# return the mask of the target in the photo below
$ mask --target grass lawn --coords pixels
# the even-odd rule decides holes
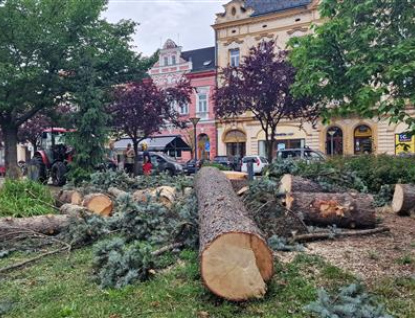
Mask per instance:
[[[206,290],[201,283],[197,261],[197,253],[192,251],[182,251],[175,265],[155,275],[152,280],[119,290],[101,290],[93,280],[91,266],[91,248],[73,251],[70,255],[64,254],[45,258],[35,265],[13,272],[0,278],[0,308],[11,307],[3,317],[57,318],[62,317],[102,318],[141,317],[311,317],[302,308],[315,299],[318,287],[324,287],[331,291],[355,281],[354,277],[338,268],[326,263],[317,257],[304,254],[299,255],[289,264],[275,263],[276,273],[271,283],[265,299],[237,304],[221,300]],[[403,280],[395,282],[388,280],[383,281],[373,287],[373,291],[387,304],[387,308],[398,317],[415,317],[415,281]],[[16,254],[0,260],[1,268],[29,255]],[[172,261],[173,255],[165,255],[166,262]]]

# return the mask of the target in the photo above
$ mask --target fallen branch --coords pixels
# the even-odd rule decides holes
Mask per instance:
[[[368,235],[385,232],[389,232],[391,228],[385,227],[381,227],[374,229],[362,230],[358,230],[342,231],[338,233],[328,232],[323,232],[306,234],[294,236],[294,237],[290,239],[290,242],[306,242],[315,240],[330,239],[328,238],[338,237],[359,236]]]
[[[22,262],[9,266],[5,267],[0,269],[0,274],[3,273],[11,271],[22,267],[41,259],[42,258],[51,255],[66,251],[70,249],[66,246],[63,248],[44,253],[40,255]]]
[[[163,247],[157,250],[152,252],[151,255],[154,256],[159,256],[164,253],[174,249],[179,248],[184,246],[184,244],[183,242],[179,242],[177,243],[173,243],[169,245]]]

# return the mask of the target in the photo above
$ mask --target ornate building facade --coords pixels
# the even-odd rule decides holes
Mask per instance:
[[[275,40],[278,49],[285,49],[287,41],[292,37],[302,36],[309,33],[311,24],[317,24],[322,23],[318,10],[318,0],[234,0],[224,5],[224,12],[218,14],[213,27],[216,33],[217,63],[219,68],[231,65],[235,66],[242,62],[243,57],[248,54],[250,48],[265,40]],[[383,153],[392,154],[399,153],[404,148],[397,144],[406,143],[414,152],[415,148],[414,137],[408,138],[404,133],[407,128],[404,124],[391,125],[385,120],[352,118],[342,119],[333,119],[328,126],[319,121],[314,127],[309,123],[302,124],[298,121],[282,121],[277,129],[276,146],[275,152],[279,149],[297,148],[307,146],[321,151],[329,155],[349,155],[367,153]],[[218,123],[218,155],[252,155],[256,154],[265,155],[265,134],[258,123],[249,112],[239,118]]]
[[[182,47],[179,46],[171,40],[167,40],[160,52],[158,62],[150,69],[149,73],[156,85],[163,88],[175,85],[184,78],[187,78],[194,89],[190,104],[177,109],[181,116],[181,120],[186,121],[192,117],[196,117],[201,118],[196,128],[197,138],[198,158],[210,159],[216,156],[216,145],[217,145],[215,120],[213,109],[213,99],[212,97],[216,83],[215,52],[215,47],[211,47],[188,51],[182,51]],[[194,150],[194,131],[192,125],[185,129],[179,129],[168,123],[167,127],[162,131],[161,135],[180,135]],[[179,151],[173,156],[185,161],[191,158],[191,153]],[[178,107],[176,104],[171,107]]]

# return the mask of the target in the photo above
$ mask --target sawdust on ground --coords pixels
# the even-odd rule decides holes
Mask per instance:
[[[415,277],[415,216],[409,217],[401,217],[390,212],[386,211],[380,211],[379,216],[382,221],[382,226],[386,226],[390,228],[390,232],[376,234],[368,236],[348,237],[332,240],[328,240],[308,243],[306,247],[306,253],[323,257],[326,261],[334,265],[350,272],[367,282],[384,277],[404,277],[408,276]],[[298,252],[292,252],[290,253],[278,253],[279,259],[284,262],[290,262]]]

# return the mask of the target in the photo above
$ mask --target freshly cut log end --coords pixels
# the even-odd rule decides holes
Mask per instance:
[[[395,190],[392,202],[392,210],[396,213],[403,215],[410,215],[415,208],[415,185],[405,184],[398,184],[395,186]]]
[[[267,290],[266,283],[272,276],[273,272],[272,264],[273,264],[272,254],[263,240],[253,234],[247,233],[224,233],[213,241],[203,252],[201,256],[201,271],[205,286],[218,296],[234,301],[240,301],[252,298],[260,298],[264,296]]]
[[[177,194],[175,188],[168,186],[161,186],[155,189],[150,189],[138,190],[133,193],[132,197],[135,202],[147,202],[148,198],[153,199],[159,202],[168,208],[172,206],[176,199]]]
[[[280,193],[303,192],[324,192],[322,187],[318,184],[310,180],[301,177],[295,176],[289,174],[285,174],[281,179],[280,182]]]
[[[199,214],[199,224],[201,275],[206,287],[219,296],[232,301],[241,301],[253,298],[262,298],[266,291],[266,282],[273,276],[273,260],[272,253],[262,236],[261,232],[253,221],[247,216],[247,212],[243,204],[233,189],[231,183],[223,173],[215,168],[205,167],[200,170],[195,181],[195,189],[198,200]]]
[[[231,171],[222,171],[223,174],[230,180],[247,180],[248,178],[248,177],[247,173],[243,172]]]
[[[111,199],[107,196],[103,194],[98,193],[96,194],[91,194],[85,197],[85,198],[82,205],[88,209],[90,211],[101,216],[107,217],[111,216],[113,208],[113,203]]]

